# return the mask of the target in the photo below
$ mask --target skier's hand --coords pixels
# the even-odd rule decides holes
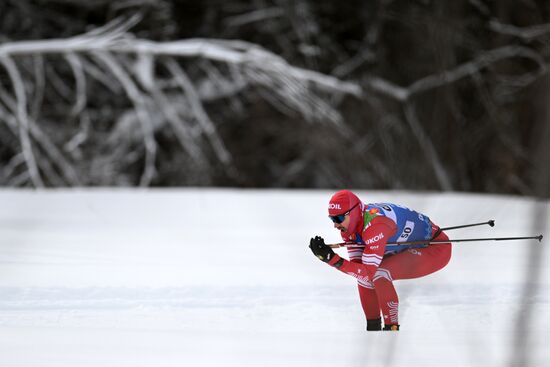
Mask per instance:
[[[324,243],[324,239],[319,236],[315,236],[317,237],[311,238],[309,247],[315,256],[317,256],[321,261],[327,262],[331,260],[335,255],[334,251],[328,246]]]

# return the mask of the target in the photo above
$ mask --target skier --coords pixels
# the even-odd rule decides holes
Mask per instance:
[[[339,270],[357,279],[360,299],[367,322],[367,331],[382,330],[381,313],[384,320],[384,330],[399,330],[398,313],[399,301],[393,282],[395,280],[419,278],[438,271],[447,265],[451,256],[451,244],[387,245],[385,243],[422,240],[445,240],[449,239],[427,216],[402,206],[390,203],[364,204],[352,191],[342,190],[334,194],[330,200],[328,208],[329,217],[334,223],[334,227],[341,232],[342,239],[346,242],[353,242],[356,246],[348,247],[349,260],[344,259],[337,254],[318,236],[311,239],[309,247],[318,258]]]

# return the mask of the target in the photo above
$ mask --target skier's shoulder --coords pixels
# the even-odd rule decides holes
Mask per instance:
[[[379,217],[393,217],[392,214],[396,212],[396,209],[399,205],[387,202],[383,202],[379,203],[369,203],[364,205],[363,209],[363,213],[366,223],[373,219]]]
[[[405,205],[395,203],[387,202],[368,204],[365,206],[370,210],[376,210],[380,211],[382,215],[388,216],[393,218],[395,216],[403,216],[421,214],[420,212]]]
[[[397,211],[395,210],[399,208],[403,208],[405,207],[396,203],[388,202],[374,202],[376,203],[371,203],[365,204],[365,210],[378,213],[381,215],[383,215],[388,212]]]
[[[374,204],[366,204],[363,211],[363,231],[367,230],[368,228],[374,224],[384,224],[390,226],[394,226],[394,220],[386,215],[385,210],[380,206],[386,203],[376,203]]]

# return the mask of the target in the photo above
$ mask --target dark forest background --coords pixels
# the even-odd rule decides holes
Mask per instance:
[[[107,186],[201,186],[445,190],[550,196],[550,128],[549,119],[550,1],[460,1],[398,0],[394,1],[240,0],[211,1],[1,0],[0,9],[0,185],[26,187]]]

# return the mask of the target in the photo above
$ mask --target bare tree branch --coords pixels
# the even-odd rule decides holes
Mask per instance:
[[[200,145],[197,141],[197,137],[192,128],[186,121],[188,116],[181,116],[182,114],[176,107],[177,103],[175,103],[163,92],[162,88],[158,88],[158,83],[152,82],[152,76],[146,78],[142,75],[139,79],[144,87],[152,96],[161,113],[166,119],[171,126],[183,149],[196,161],[198,165],[207,165],[206,158],[201,149]],[[180,98],[181,102],[180,105],[188,106],[184,98]],[[137,69],[135,73],[143,74],[143,69],[140,73]],[[152,71],[147,71],[147,73],[152,73]]]
[[[5,67],[12,82],[17,101],[16,111],[17,119],[19,122],[19,136],[25,161],[29,170],[29,174],[33,182],[36,187],[43,187],[44,183],[40,175],[32,148],[32,144],[29,135],[29,118],[27,112],[27,97],[23,81],[16,65],[10,57],[0,53],[0,63]]]
[[[489,23],[490,29],[495,32],[506,35],[514,36],[526,41],[530,41],[536,38],[547,35],[550,31],[550,23],[542,24],[533,26],[525,27],[518,27],[510,24],[506,24],[502,23],[496,19],[492,19]]]
[[[37,155],[37,162],[40,167],[48,179],[53,183],[60,186],[68,185],[78,185],[81,183],[74,169],[50,140],[33,121],[30,125],[30,134],[33,138],[52,160],[52,163],[44,156]],[[0,105],[0,120],[4,121],[16,136],[21,125],[14,116],[7,111]],[[53,162],[58,166],[65,180],[64,182],[53,167]],[[15,101],[11,101],[8,105],[12,106],[16,105]],[[26,177],[31,178],[30,174],[26,176],[20,176],[20,178]],[[23,152],[20,156],[24,157]],[[18,185],[21,183],[18,179]]]
[[[109,90],[115,94],[121,93],[122,89],[118,83],[112,83],[112,79],[110,77],[106,72],[102,70],[93,63],[87,60],[84,56],[80,58],[84,72],[89,75],[96,80]]]
[[[35,121],[39,113],[40,108],[44,98],[45,87],[46,81],[44,70],[44,61],[42,55],[38,55],[33,58],[34,71],[35,81],[35,88],[32,105],[30,111],[31,116]]]
[[[256,10],[235,16],[229,17],[224,20],[224,24],[228,27],[238,27],[252,23],[280,17],[284,15],[284,11],[279,7],[270,7]]]
[[[140,180],[140,186],[148,186],[154,178],[156,172],[155,165],[155,161],[157,145],[153,135],[153,131],[150,123],[151,117],[144,97],[132,79],[114,58],[108,53],[98,51],[93,54],[106,65],[113,73],[123,86],[126,93],[134,105],[136,110],[138,119],[140,123],[142,133],[146,152],[146,160],[143,174]]]
[[[0,56],[4,58],[57,54],[63,56],[70,68],[75,82],[72,86],[56,74],[54,66],[46,63],[45,68],[51,71],[48,79],[63,98],[73,103],[70,115],[75,116],[84,112],[89,98],[86,94],[88,77],[99,82],[116,93],[122,88],[133,106],[129,121],[135,116],[140,126],[141,140],[145,148],[145,165],[140,184],[149,186],[155,175],[155,161],[157,146],[153,134],[155,130],[166,122],[171,125],[183,149],[200,164],[208,165],[195,134],[200,131],[205,135],[218,160],[227,167],[232,164],[232,158],[203,104],[205,99],[232,96],[246,88],[255,85],[270,92],[264,94],[267,101],[284,104],[287,114],[297,112],[309,121],[331,121],[347,131],[341,116],[326,96],[337,94],[361,96],[362,92],[358,85],[316,72],[292,66],[278,56],[256,45],[241,41],[195,39],[167,42],[156,42],[135,38],[127,31],[140,20],[138,15],[128,20],[118,19],[102,27],[72,38],[35,41],[9,42],[0,45]],[[179,57],[220,63],[231,72],[222,74],[213,66],[209,72],[208,84],[196,81],[174,60]],[[177,99],[168,85],[164,87],[153,71],[161,57],[174,82],[173,86],[183,92],[179,104],[190,111],[187,115],[173,106]],[[68,162],[59,160],[58,152],[50,140],[40,134],[41,146],[49,152],[49,157],[63,168],[64,176],[73,182],[73,174]],[[65,146],[66,150],[73,152],[87,134],[76,134]],[[110,154],[111,160],[132,148],[131,144],[120,144]],[[185,122],[190,117],[197,122],[195,128]],[[205,85],[215,85],[211,92],[206,92]],[[47,162],[42,162],[41,167],[47,171]],[[125,62],[126,58],[134,58],[136,62]],[[138,87],[136,80],[146,92],[148,96]],[[238,108],[239,104],[235,99],[232,104]],[[36,81],[38,92],[42,87]]]
[[[215,127],[204,109],[199,96],[193,84],[184,72],[174,60],[165,61],[166,66],[174,76],[176,81],[187,96],[191,106],[191,110],[204,131],[210,140],[212,146],[221,162],[228,165],[231,161],[231,155],[227,150],[223,141],[218,135]]]
[[[546,72],[546,65],[542,57],[537,53],[528,48],[520,46],[506,46],[488,51],[481,54],[475,59],[460,65],[453,69],[425,77],[416,81],[407,87],[401,87],[394,84],[389,81],[375,77],[367,80],[367,86],[374,90],[386,95],[401,102],[407,101],[413,95],[456,82],[457,81],[466,77],[474,75],[490,65],[502,60],[517,57],[526,58],[532,60],[537,64],[538,68],[535,72],[535,78],[531,73],[527,73],[529,82],[533,81],[536,77]],[[522,80],[521,77],[516,76],[515,79]]]
[[[73,72],[75,78],[76,84],[76,100],[74,105],[71,111],[71,115],[75,116],[79,114],[85,107],[86,103],[86,80],[83,69],[83,65],[79,57],[78,57],[73,53],[67,53],[65,57]]]
[[[481,115],[494,114],[494,121],[499,121],[503,100],[519,89],[529,85],[546,73],[545,50],[539,47],[507,46],[481,52],[471,60],[441,72],[431,73],[405,86],[374,76],[364,81],[365,92],[359,83],[338,78],[359,71],[358,67],[380,55],[375,44],[387,18],[381,14],[362,38],[353,39],[356,55],[336,67],[329,63],[322,66],[334,71],[332,75],[292,65],[287,60],[256,44],[244,41],[201,38],[159,42],[138,38],[129,31],[141,18],[140,14],[128,19],[118,18],[104,26],[72,38],[0,43],[0,58],[18,61],[20,83],[16,85],[11,70],[4,66],[10,78],[0,88],[0,99],[10,112],[1,120],[16,129],[22,147],[21,99],[16,92],[18,86],[27,98],[23,105],[27,111],[28,141],[25,146],[34,149],[36,169],[46,184],[56,181],[72,185],[91,166],[102,169],[94,178],[86,178],[84,182],[114,182],[111,174],[122,167],[135,175],[131,164],[145,160],[139,179],[141,185],[150,185],[155,177],[156,166],[189,159],[198,171],[210,173],[214,164],[220,162],[227,168],[234,168],[237,160],[222,137],[219,122],[230,108],[245,115],[250,101],[257,101],[257,95],[283,114],[312,124],[323,123],[349,137],[355,116],[344,116],[342,106],[365,103],[365,114],[355,120],[359,126],[374,109],[376,116],[383,116],[398,105],[430,165],[441,189],[453,189],[451,181],[443,163],[445,155],[437,150],[420,113],[421,94],[470,78],[475,82],[489,73],[498,82],[497,88],[489,90],[486,97],[494,104],[480,104]],[[267,20],[292,32],[292,39],[284,42],[302,51],[298,60],[315,65],[320,60],[315,50],[319,36],[313,30],[325,25],[309,2],[274,1],[278,8],[261,1],[262,9],[228,19],[225,24],[237,27]],[[399,153],[390,153],[399,143],[395,136],[408,129],[400,117],[401,130],[394,125],[380,124],[386,131],[376,141],[376,146],[394,162]],[[518,28],[493,21],[493,31],[514,36],[526,41],[534,40],[547,34],[549,26]],[[282,172],[280,185],[295,180],[307,160],[290,156],[290,161],[272,163],[273,171]],[[371,165],[380,173],[378,178],[366,177],[361,182],[380,184],[380,180],[402,184],[391,172]],[[78,115],[81,122],[79,127],[70,126],[58,136],[53,132],[57,122],[67,116],[73,122]],[[504,145],[510,144],[513,156],[525,158],[525,149],[507,135],[499,138]],[[9,176],[27,184],[33,175],[20,175],[21,165]],[[166,140],[179,142],[183,150],[175,152],[160,144]],[[491,10],[480,1],[471,0],[481,13]],[[388,95],[381,107],[374,107],[371,100]],[[86,156],[94,144],[100,144],[94,151],[100,154],[96,157]],[[519,75],[506,75],[499,70],[520,70]],[[362,154],[370,148],[370,143],[355,152]],[[111,144],[114,137],[121,137],[120,144]],[[515,169],[507,177],[521,177]],[[524,181],[516,180],[516,187],[526,186]],[[478,129],[478,136],[482,138],[487,130]],[[275,44],[285,37],[275,34]],[[328,165],[323,169],[336,172],[335,167]],[[284,19],[285,11],[290,12],[291,19]],[[263,103],[255,112],[264,113]],[[339,53],[344,48],[331,44]],[[343,100],[348,95],[358,99]],[[46,111],[42,121],[37,119]],[[491,16],[484,13],[484,21]],[[383,3],[380,12],[386,12]]]
[[[546,68],[545,64],[541,56],[537,53],[528,48],[520,46],[507,46],[485,52],[472,61],[460,65],[452,70],[426,77],[415,82],[409,86],[410,94],[420,93],[424,91],[432,89],[455,82],[463,78],[474,74],[492,64],[502,60],[517,57],[525,58],[533,60],[537,65],[541,73],[545,72]]]
[[[404,108],[406,119],[413,133],[417,139],[420,147],[424,152],[426,160],[431,164],[438,182],[443,191],[452,191],[453,189],[450,179],[447,174],[436,150],[430,138],[428,137],[417,118],[414,108],[410,103],[406,103]]]
[[[76,37],[63,40],[26,41],[7,43],[0,45],[0,55],[21,55],[77,52],[91,52],[96,51],[109,52],[114,54],[121,53],[139,54],[144,53],[159,56],[199,57],[233,64],[252,65],[266,69],[270,66],[277,68],[284,68],[287,74],[304,83],[311,83],[329,91],[353,95],[358,97],[362,95],[361,87],[353,83],[340,81],[339,79],[313,71],[291,66],[280,57],[257,46],[243,41],[235,41],[196,39],[158,43],[146,40],[139,40],[103,38]],[[270,61],[266,66],[265,61]]]

